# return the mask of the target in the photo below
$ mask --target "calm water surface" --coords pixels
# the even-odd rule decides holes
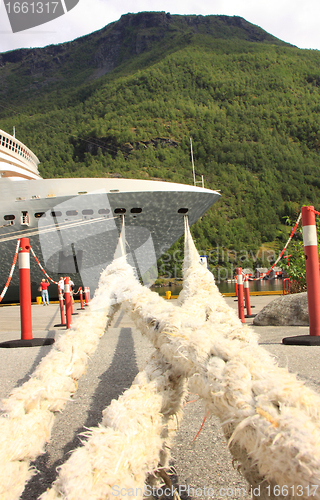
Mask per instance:
[[[269,280],[265,280],[249,281],[249,291],[271,291],[282,290],[283,284],[283,279],[273,279]],[[167,287],[169,286],[153,288],[151,289],[157,292],[162,296],[165,295],[166,291],[171,291],[171,295],[178,295],[183,287],[174,285],[175,286]],[[235,282],[225,281],[221,281],[220,283],[216,283],[221,293],[231,293],[235,291]]]

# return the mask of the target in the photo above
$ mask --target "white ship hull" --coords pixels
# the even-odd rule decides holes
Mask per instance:
[[[19,237],[28,237],[35,254],[49,275],[56,281],[62,275],[70,275],[77,286],[89,286],[92,292],[96,288],[101,271],[112,261],[124,218],[126,234],[126,249],[130,261],[145,284],[151,284],[156,276],[156,261],[184,233],[184,215],[188,215],[190,225],[197,221],[220,196],[218,192],[193,186],[163,182],[126,179],[93,178],[73,179],[54,179],[20,180],[16,183],[10,178],[1,177],[0,182],[0,250],[0,293],[5,284],[9,274],[17,241]],[[32,295],[34,300],[37,293],[37,288],[43,274],[35,260],[30,255],[31,268]],[[12,282],[3,301],[18,300],[18,268],[13,275]],[[51,296],[56,295],[55,286],[50,286]]]

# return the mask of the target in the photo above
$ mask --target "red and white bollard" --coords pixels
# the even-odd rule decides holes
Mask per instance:
[[[31,296],[30,266],[30,246],[28,238],[21,238],[18,255],[19,269],[19,288],[20,310],[21,334],[21,339],[33,339],[32,330]]]
[[[89,303],[88,288],[88,287],[84,287],[85,303],[85,304],[87,307]]]
[[[71,314],[72,304],[72,300],[71,296],[70,289],[69,277],[65,277],[64,280],[64,294],[65,298],[66,316],[66,325],[67,329],[70,329],[71,325],[71,320],[72,312]]]
[[[250,298],[249,287],[249,282],[247,278],[245,278],[244,283],[244,293],[245,301],[246,313],[245,317],[248,318],[254,317],[257,315],[252,315],[251,310]]]
[[[79,288],[80,296],[80,306],[81,304],[80,310],[83,310],[84,309],[83,302],[83,292],[82,287]]]
[[[312,205],[311,207],[301,207],[302,215],[303,237],[305,258],[308,303],[309,315],[309,334],[312,336],[320,336],[320,303],[319,299],[320,295],[320,286],[319,263],[318,248],[317,233],[314,208]]]
[[[238,297],[238,314],[239,318],[243,324],[245,322],[244,311],[243,290],[243,283],[242,268],[241,267],[237,268],[236,267],[237,275]]]
[[[297,345],[320,345],[320,284],[319,263],[318,248],[317,233],[314,206],[305,207],[301,209],[302,216],[303,236],[305,259],[308,305],[309,319],[309,335],[284,338],[282,341],[284,344]]]
[[[30,265],[30,246],[28,238],[21,238],[18,252],[19,272],[19,287],[20,309],[21,335],[21,339],[12,341],[8,341],[0,343],[0,347],[4,347],[8,348],[15,347],[27,347],[49,345],[54,342],[54,338],[39,338],[33,339],[32,330],[31,294]]]
[[[60,309],[61,321],[61,326],[66,326],[66,322],[64,308],[64,302],[63,291],[59,286],[58,289],[58,293]]]

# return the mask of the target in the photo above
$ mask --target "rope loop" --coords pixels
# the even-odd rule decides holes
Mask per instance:
[[[20,243],[20,239],[18,239],[13,260],[13,261],[10,272],[9,271],[9,276],[5,285],[1,293],[0,298],[0,303],[5,295],[10,283],[15,267],[17,259],[18,254],[18,250]]]

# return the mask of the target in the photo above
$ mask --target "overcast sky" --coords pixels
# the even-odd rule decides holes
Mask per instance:
[[[232,15],[241,16],[250,22],[259,26],[271,34],[300,48],[315,49],[320,50],[320,0],[182,0],[80,0],[74,8],[59,18],[34,28],[13,34],[4,5],[11,1],[11,5],[18,0],[0,0],[0,52],[21,48],[40,47],[69,41],[97,30],[112,22],[117,21],[123,14],[145,11],[164,11],[173,14]],[[45,5],[49,0],[42,0]]]

